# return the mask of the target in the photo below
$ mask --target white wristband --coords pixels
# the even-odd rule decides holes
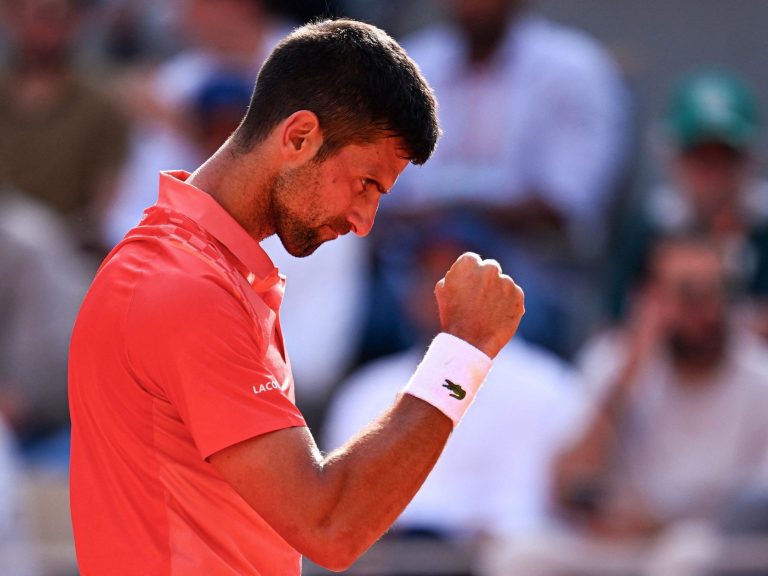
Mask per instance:
[[[458,425],[467,410],[474,400],[477,392],[484,381],[492,366],[492,359],[481,351],[463,340],[448,333],[441,333],[436,336],[415,372],[405,387],[403,392],[424,400],[437,408],[453,421],[454,427]]]

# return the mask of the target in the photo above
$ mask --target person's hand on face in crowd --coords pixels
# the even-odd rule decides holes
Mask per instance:
[[[478,348],[492,358],[505,346],[515,333],[524,312],[524,295],[522,289],[508,276],[503,273],[498,263],[494,260],[483,260],[476,254],[468,252],[459,257],[446,274],[436,285],[435,293],[437,300],[442,330],[462,339]]]
[[[662,290],[657,287],[647,287],[635,295],[631,306],[629,320],[630,347],[631,355],[639,361],[646,359],[663,343],[669,328],[670,310],[670,303]]]

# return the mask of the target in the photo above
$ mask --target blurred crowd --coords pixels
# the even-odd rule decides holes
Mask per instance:
[[[297,400],[324,449],[337,447],[394,400],[439,325],[432,292],[435,283],[460,253],[471,250],[498,261],[526,291],[526,314],[517,337],[502,351],[481,394],[432,475],[387,538],[419,538],[471,545],[483,553],[473,572],[490,576],[623,573],[664,574],[768,574],[768,560],[754,571],[728,572],[714,569],[727,537],[768,532],[768,183],[759,174],[761,116],[752,79],[704,61],[667,87],[668,103],[661,117],[643,118],[622,68],[609,50],[583,31],[551,21],[529,0],[369,1],[180,0],[0,0],[0,564],[0,574],[64,574],[71,549],[47,559],[19,543],[25,531],[40,532],[30,512],[47,488],[34,489],[40,477],[66,479],[68,455],[67,347],[77,308],[100,261],[156,200],[159,170],[194,170],[236,127],[248,104],[255,76],[272,47],[297,23],[319,15],[349,15],[379,23],[402,42],[436,91],[443,134],[434,157],[424,166],[408,168],[381,207],[373,233],[365,239],[342,237],[306,259],[292,258],[273,237],[263,245],[289,281],[281,317],[297,385]],[[654,181],[638,189],[636,172],[652,162]],[[653,147],[637,134],[653,133]]]

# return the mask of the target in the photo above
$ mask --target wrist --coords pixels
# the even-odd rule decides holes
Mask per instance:
[[[481,338],[467,331],[462,330],[459,328],[446,328],[440,333],[449,335],[458,339],[471,346],[486,355],[492,360],[496,356],[503,345],[499,346],[495,338]]]
[[[436,336],[414,374],[409,381],[403,392],[421,399],[433,405],[453,421],[454,427],[458,425],[464,415],[473,402],[476,395],[492,366],[492,360],[486,353],[453,334],[443,332]]]

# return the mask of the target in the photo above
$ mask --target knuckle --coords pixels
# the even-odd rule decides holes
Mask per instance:
[[[501,266],[497,260],[493,259],[486,259],[482,261],[483,268],[484,267],[495,269],[501,272]]]
[[[481,263],[482,261],[479,255],[473,252],[465,252],[458,258],[457,262],[464,264],[474,264],[476,265]]]

